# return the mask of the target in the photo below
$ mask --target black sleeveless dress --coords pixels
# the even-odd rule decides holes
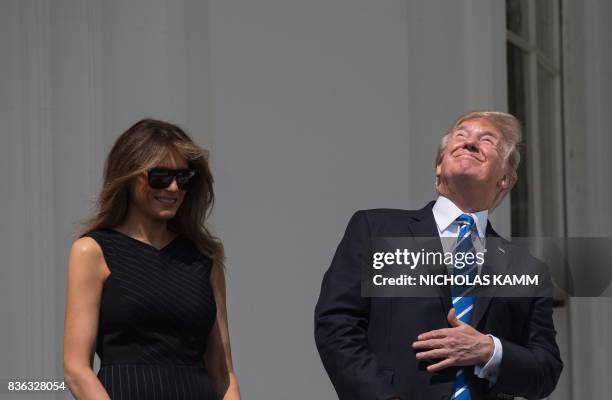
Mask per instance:
[[[159,249],[114,230],[107,229],[91,232],[85,235],[91,237],[101,246],[106,263],[111,272],[104,284],[101,300],[96,352],[101,360],[101,367],[97,375],[112,400],[144,399],[148,400],[189,399],[208,400],[217,399],[210,382],[204,364],[204,356],[208,335],[215,321],[216,307],[210,282],[212,260],[200,252],[186,236],[179,235],[164,248]]]

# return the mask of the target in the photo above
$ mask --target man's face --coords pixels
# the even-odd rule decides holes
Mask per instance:
[[[447,189],[450,183],[454,185],[469,181],[480,183],[491,190],[493,196],[500,190],[505,188],[508,179],[505,175],[505,171],[502,134],[497,127],[486,119],[479,118],[463,121],[452,133],[445,150],[441,161],[436,168],[436,174],[440,180],[440,184]]]

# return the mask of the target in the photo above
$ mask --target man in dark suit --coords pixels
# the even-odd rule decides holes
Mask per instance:
[[[422,209],[414,211],[382,209],[359,211],[351,219],[329,269],[325,274],[315,313],[315,339],[321,358],[340,399],[360,400],[421,399],[453,399],[462,400],[491,398],[508,399],[518,396],[534,399],[546,397],[554,390],[563,366],[555,339],[556,334],[552,319],[552,298],[548,296],[507,298],[456,294],[440,288],[440,297],[364,297],[362,293],[360,266],[368,256],[372,237],[432,237],[449,238],[457,244],[453,251],[464,245],[473,250],[479,246],[486,249],[485,264],[469,271],[474,274],[511,267],[516,271],[543,272],[544,266],[525,251],[499,238],[488,222],[488,212],[496,207],[516,182],[519,154],[516,148],[521,139],[520,124],[512,115],[498,112],[470,112],[459,117],[441,141],[436,162],[436,188],[440,197]]]

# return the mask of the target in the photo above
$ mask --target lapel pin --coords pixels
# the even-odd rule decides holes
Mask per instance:
[[[506,253],[504,249],[502,247],[498,247],[498,250],[504,254]]]

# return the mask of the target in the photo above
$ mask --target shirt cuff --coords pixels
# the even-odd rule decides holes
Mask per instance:
[[[500,340],[496,337],[492,335],[487,335],[493,339],[494,345],[494,351],[492,356],[484,366],[478,365],[474,365],[474,373],[480,378],[486,379],[492,384],[496,382],[498,375],[502,357],[502,346]]]

